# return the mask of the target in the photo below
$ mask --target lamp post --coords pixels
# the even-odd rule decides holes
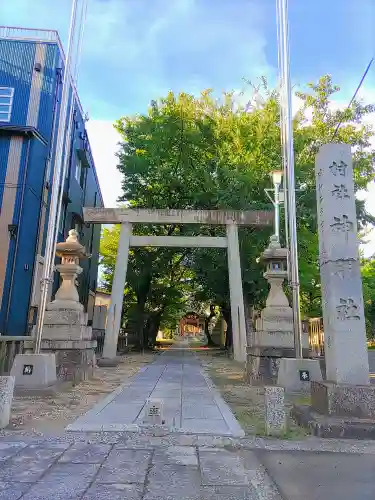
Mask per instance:
[[[275,170],[270,173],[273,183],[273,189],[265,189],[266,194],[272,203],[274,207],[274,233],[278,241],[280,240],[280,206],[284,201],[283,192],[280,192],[280,188],[282,180],[283,172],[282,170]],[[270,196],[269,193],[271,190],[273,193],[273,197]]]
[[[280,188],[283,172],[280,170],[276,170],[271,173],[274,186],[274,197],[275,219],[275,235],[279,242],[280,238],[280,210],[279,212],[280,206]]]

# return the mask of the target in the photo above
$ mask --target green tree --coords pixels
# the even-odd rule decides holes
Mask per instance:
[[[280,118],[277,92],[269,90],[263,78],[258,93],[263,94],[263,100],[254,104],[241,105],[232,93],[224,93],[221,99],[215,99],[212,92],[204,91],[198,98],[184,93],[177,95],[171,93],[158,101],[153,101],[147,114],[122,118],[115,124],[123,139],[119,153],[119,169],[123,176],[123,195],[120,199],[131,207],[175,209],[272,209],[264,194],[264,188],[270,186],[269,173],[281,167]],[[355,101],[347,111],[335,110],[331,107],[332,99],[339,89],[333,85],[330,76],[324,76],[315,84],[309,84],[306,92],[298,92],[302,105],[294,120],[295,169],[296,173],[298,229],[302,307],[305,315],[320,315],[320,289],[314,164],[319,145],[332,141],[337,125],[342,123],[334,140],[353,145],[355,189],[363,189],[374,176],[374,152],[370,145],[372,129],[363,123],[363,118],[375,108]],[[220,305],[230,327],[228,277],[225,251],[217,249],[183,249],[179,250],[143,248],[132,250],[129,265],[128,287],[125,292],[136,298],[137,331],[144,331],[148,311],[160,315],[160,324],[172,303],[175,318],[183,308],[184,299],[196,290],[195,299],[208,303]],[[267,244],[272,228],[245,228],[240,230],[240,248],[245,300],[251,305],[261,305],[267,291],[262,268],[256,260]],[[223,235],[223,227],[184,226],[166,225],[136,226],[136,234],[191,235],[197,234]],[[176,263],[186,272],[186,267],[190,267],[192,274],[188,289],[181,290],[183,282],[173,270]],[[365,211],[364,203],[357,201],[359,225],[363,227],[374,220]],[[109,284],[113,265],[113,257],[103,257]],[[108,241],[108,252],[114,246]]]
[[[375,335],[375,259],[363,259],[361,269],[363,289],[364,304],[366,323],[366,329],[368,338],[374,339]]]

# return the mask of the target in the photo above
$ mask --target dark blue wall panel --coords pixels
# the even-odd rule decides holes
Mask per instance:
[[[33,137],[24,141],[18,183],[13,223],[18,225],[18,236],[10,244],[4,296],[0,314],[0,331],[9,335],[24,335],[27,331],[30,300],[32,291],[34,267],[39,233],[40,217],[44,188],[44,181],[49,155],[51,158],[48,201],[50,204],[52,175],[56,166],[55,162],[57,135],[59,125],[62,88],[60,75],[63,64],[58,46],[54,44],[47,45],[37,124],[38,133],[42,136],[46,144]],[[68,118],[71,105],[75,111],[71,137],[72,149],[69,160],[69,170],[65,180],[65,190],[69,197],[64,206],[65,219],[63,233],[59,234],[59,241],[66,237],[75,217],[82,216],[82,206],[102,206],[102,200],[82,114],[80,105],[71,88],[69,99]],[[8,41],[0,40],[0,86],[9,86],[15,89],[11,124],[17,126],[26,125],[32,79],[35,73],[34,66],[36,43],[25,41]],[[81,240],[93,257],[89,260],[82,261],[83,272],[80,278],[80,297],[86,304],[88,296],[88,288],[95,292],[97,275],[100,238],[100,227],[82,225]],[[0,133],[0,209],[10,141],[10,137]],[[78,150],[86,150],[89,166],[85,168],[86,176],[84,186],[80,186],[75,177]],[[47,210],[42,252],[44,253],[46,234],[49,226]]]
[[[30,93],[30,89],[33,72],[33,66],[35,55],[36,43],[31,43],[19,41],[4,40],[0,40],[0,86],[10,87],[14,88],[14,98],[10,125],[25,125],[26,123]]]

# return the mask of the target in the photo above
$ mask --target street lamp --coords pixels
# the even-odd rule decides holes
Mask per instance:
[[[274,207],[274,233],[278,240],[280,240],[280,204],[284,202],[284,193],[280,191],[281,181],[282,183],[283,171],[281,170],[275,170],[270,173],[273,183],[273,189],[266,188],[265,191],[268,197],[272,203]],[[270,191],[274,193],[272,198],[269,194]]]

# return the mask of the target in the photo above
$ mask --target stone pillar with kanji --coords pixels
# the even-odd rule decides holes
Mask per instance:
[[[351,149],[347,144],[328,144],[321,147],[316,160],[317,203],[322,297],[322,305],[324,326],[327,379],[336,383],[369,384],[369,373],[360,264],[358,247],[356,210]]]
[[[322,294],[322,303],[327,381],[322,383],[312,383],[312,405],[315,410],[324,414],[340,416],[375,417],[375,389],[369,383],[369,370],[360,264],[357,233],[357,224],[351,146],[346,144],[332,143],[321,147],[316,158],[316,175],[317,215],[319,238],[319,253]]]

